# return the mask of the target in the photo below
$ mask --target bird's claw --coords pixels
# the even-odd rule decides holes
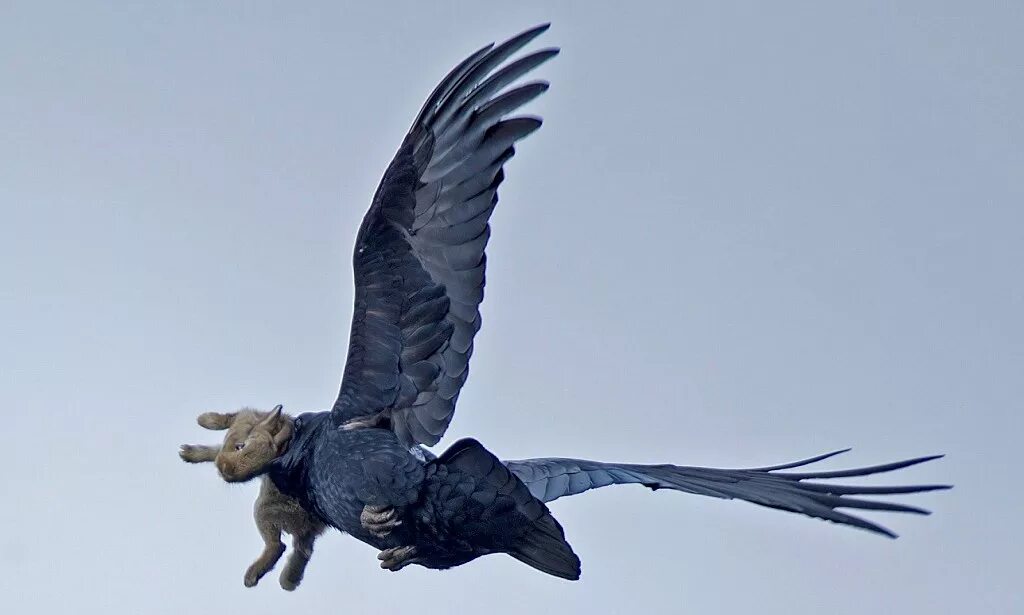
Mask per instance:
[[[394,507],[388,506],[380,506],[367,504],[364,508],[360,516],[360,520],[363,527],[373,535],[379,537],[385,537],[402,524],[402,520],[398,517],[398,512]]]
[[[347,431],[363,428],[371,427],[372,423],[364,418],[358,418],[347,421],[340,426],[340,430]]]
[[[341,430],[347,431],[356,429],[377,428],[390,428],[390,415],[385,411],[375,413],[354,418],[347,421],[340,426]]]
[[[380,552],[377,559],[381,560],[380,567],[394,572],[399,570],[408,565],[417,561],[416,555],[417,551],[416,546],[403,546],[390,548]]]

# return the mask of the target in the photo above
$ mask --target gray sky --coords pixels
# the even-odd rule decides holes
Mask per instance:
[[[624,3],[412,3],[388,9],[343,3],[164,3],[106,9],[81,3],[4,2],[0,8],[0,366],[8,467],[1,479],[0,589],[9,612],[156,613],[330,609],[334,612],[513,613],[536,607],[550,613],[1007,613],[1022,608],[1019,447],[1022,430],[1024,204],[1024,11],[1019,3],[655,2],[624,10]],[[552,455],[723,466],[764,465],[854,445],[835,467],[945,451],[949,458],[898,474],[899,482],[955,482],[955,491],[905,498],[936,512],[930,518],[873,515],[903,536],[896,541],[750,505],[622,486],[585,494],[551,506],[583,561],[583,581],[568,584],[496,555],[444,573],[414,567],[395,574],[379,571],[373,549],[335,532],[321,540],[302,587],[294,595],[279,590],[276,571],[256,589],[244,589],[241,575],[262,546],[250,516],[257,485],[227,486],[207,467],[186,466],[175,455],[179,443],[217,441],[193,423],[200,411],[282,403],[292,412],[326,409],[338,391],[352,300],[350,253],[355,231],[381,174],[422,101],[446,70],[476,47],[549,19],[555,24],[539,43],[561,45],[564,54],[538,72],[554,85],[532,108],[547,124],[517,149],[494,217],[484,317],[469,380],[445,444],[471,434],[505,459]]]

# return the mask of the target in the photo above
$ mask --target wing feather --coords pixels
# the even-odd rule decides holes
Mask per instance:
[[[543,49],[509,62],[510,57],[548,28],[542,24],[499,44],[482,47],[454,68],[430,94],[384,176],[360,228],[353,257],[356,291],[348,354],[340,392],[331,414],[335,424],[382,411],[390,413],[392,427],[404,443],[434,445],[445,432],[466,379],[475,335],[481,324],[479,307],[483,299],[486,273],[485,249],[490,237],[489,220],[498,201],[497,189],[504,179],[503,165],[515,155],[514,144],[541,127],[539,117],[507,117],[548,89],[548,83],[541,81],[515,85],[519,79],[559,53],[557,49]]]

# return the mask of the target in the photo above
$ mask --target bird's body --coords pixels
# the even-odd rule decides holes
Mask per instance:
[[[381,550],[402,545],[409,528],[401,526],[386,536],[373,535],[361,525],[360,516],[366,505],[383,505],[406,506],[416,501],[425,475],[424,464],[400,444],[392,431],[381,429],[340,430],[332,427],[329,412],[303,414],[297,420],[299,425],[288,452],[274,461],[267,473],[282,492],[296,498],[306,507],[332,526]]]
[[[579,560],[565,541],[563,531],[546,507],[509,469],[475,440],[461,440],[439,457],[415,454],[400,442],[393,431],[379,428],[339,429],[333,426],[328,412],[301,415],[296,420],[295,436],[288,452],[273,462],[267,472],[281,491],[295,498],[328,524],[384,552],[408,549],[407,557],[395,562],[395,569],[412,562],[430,568],[450,568],[490,553],[507,553],[549,573],[568,578],[579,577]],[[394,509],[396,522],[385,535],[370,532],[361,520],[366,507]]]
[[[288,450],[265,469],[278,488],[331,525],[381,550],[382,567],[397,570],[410,562],[432,568],[449,568],[489,553],[506,553],[544,572],[573,580],[580,575],[579,561],[544,502],[607,485],[631,483],[720,498],[734,498],[891,535],[885,528],[836,509],[849,508],[925,513],[919,508],[849,496],[913,493],[943,486],[877,487],[834,485],[807,481],[887,472],[932,459],[926,458],[837,472],[784,472],[832,455],[772,467],[736,470],[664,465],[635,465],[557,458],[502,462],[473,439],[458,441],[436,458],[421,447],[435,445],[446,432],[468,373],[476,332],[480,329],[490,217],[498,201],[497,191],[517,142],[541,127],[539,117],[507,117],[548,89],[546,82],[516,82],[559,52],[547,48],[510,61],[512,55],[548,28],[542,26],[473,53],[449,73],[428,98],[387,169],[358,232],[353,256],[356,290],[347,357],[338,398],[329,411],[298,416]]]

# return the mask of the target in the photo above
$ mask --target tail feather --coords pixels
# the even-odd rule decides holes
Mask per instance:
[[[848,497],[852,495],[893,495],[949,489],[947,485],[879,486],[834,485],[804,480],[854,477],[893,471],[935,459],[941,456],[923,457],[881,465],[839,471],[785,472],[780,471],[808,465],[847,451],[838,451],[796,462],[754,469],[724,469],[663,465],[616,464],[574,459],[549,458],[504,462],[511,472],[519,477],[537,499],[546,502],[613,484],[641,484],[653,490],[666,489],[725,499],[739,499],[763,506],[797,513],[859,528],[895,538],[895,534],[886,528],[867,520],[836,510],[842,508],[928,514],[927,510],[902,504]]]
[[[544,503],[532,495],[524,483],[505,465],[478,442],[471,439],[463,439],[454,444],[436,460],[461,484],[472,485],[470,498],[462,500],[463,504],[457,508],[466,516],[459,523],[460,530],[466,533],[465,539],[488,552],[503,552],[541,571],[562,578],[576,581],[580,576],[580,561],[566,540],[561,526],[554,518]]]
[[[512,557],[536,569],[554,576],[570,580],[578,580],[581,574],[581,562],[565,539],[563,529],[549,512],[536,522],[509,552]]]

